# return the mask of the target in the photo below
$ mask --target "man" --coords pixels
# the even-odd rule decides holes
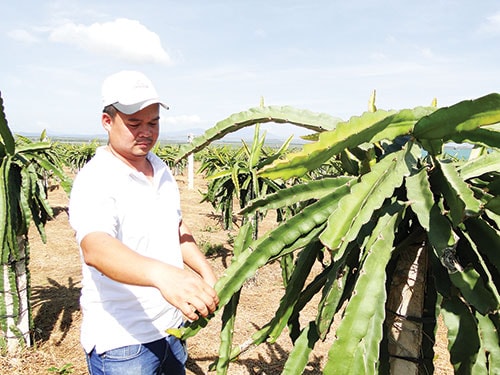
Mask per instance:
[[[150,80],[141,73],[133,71],[122,71],[107,78],[102,85],[103,107],[102,124],[108,135],[108,145],[97,149],[94,158],[80,171],[75,179],[70,200],[70,222],[75,231],[81,252],[83,273],[81,303],[83,318],[81,329],[81,341],[86,354],[90,374],[185,374],[186,349],[182,341],[166,334],[166,329],[178,327],[183,323],[183,315],[190,320],[196,320],[199,315],[206,316],[216,309],[218,298],[213,288],[216,278],[209,264],[198,248],[189,229],[181,217],[179,193],[176,182],[166,165],[150,151],[159,136],[160,107],[168,108],[160,100]]]

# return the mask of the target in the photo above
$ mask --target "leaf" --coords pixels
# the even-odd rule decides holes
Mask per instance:
[[[367,255],[362,266],[351,299],[346,307],[344,315],[336,332],[336,339],[329,350],[327,363],[324,369],[324,374],[376,374],[380,342],[383,336],[383,324],[385,317],[385,309],[386,293],[385,284],[387,264],[391,258],[395,233],[394,228],[400,214],[397,212],[391,215],[387,214],[380,219],[372,235],[373,243],[367,250]]]
[[[426,230],[429,241],[431,245],[434,249],[438,257],[442,263],[447,251],[455,246],[455,239],[451,224],[447,218],[441,214],[439,207],[434,201],[433,193],[428,179],[427,170],[423,168],[419,172],[406,178],[406,193],[412,210],[416,215],[421,226]]]
[[[469,291],[466,288],[466,292],[461,291],[469,304],[476,306],[482,304],[485,308],[478,308],[478,311],[497,310],[500,303],[500,294],[496,284],[494,275],[496,274],[490,265],[498,258],[493,255],[491,259],[487,256],[481,250],[472,239],[470,232],[462,232],[463,236],[469,241],[468,246],[461,246],[459,255],[465,258],[474,258],[476,259],[470,267],[475,269],[480,276],[481,283],[479,287],[483,284],[484,293],[479,292],[474,293],[474,298],[477,298],[478,302],[467,297],[465,293]],[[471,253],[467,254],[468,250]]]
[[[7,120],[5,114],[3,103],[3,100],[0,93],[0,135],[2,139],[6,154],[13,155],[15,152],[15,141],[13,136],[8,126]]]
[[[500,122],[500,94],[493,93],[474,100],[465,100],[449,107],[443,107],[425,117],[421,118],[415,125],[413,135],[419,140],[441,139],[447,141],[454,134],[466,131],[471,131],[487,125],[494,124]]]
[[[247,222],[241,226],[236,237],[234,241],[234,248],[233,250],[235,258],[244,250],[248,249],[249,246],[252,241],[252,227],[251,222]]]
[[[306,144],[301,152],[288,155],[287,159],[281,160],[262,170],[261,175],[270,178],[280,178],[287,179],[293,177],[300,177],[309,171],[319,167],[326,161],[346,149],[351,149],[366,142],[375,142],[385,139],[393,140],[399,136],[409,134],[417,120],[436,109],[419,107],[412,110],[403,110],[399,112],[391,111],[391,112],[379,110],[373,113],[365,112],[361,117],[353,117],[347,122],[339,123],[334,130],[321,133],[318,142],[311,144]]]
[[[250,152],[248,156],[249,157],[249,161],[248,163],[249,169],[254,169],[261,157],[262,150],[264,146],[265,140],[265,131],[264,134],[259,140],[259,136],[260,124],[256,124],[254,136],[252,146]]]
[[[6,264],[4,260],[8,259],[8,252],[5,243],[7,235],[7,231],[10,230],[10,222],[8,214],[9,212],[8,201],[9,197],[8,190],[8,173],[11,163],[10,157],[6,157],[1,161],[0,168],[0,256],[1,264]]]
[[[324,286],[331,271],[333,267],[331,263],[330,265],[324,268],[304,289],[300,294],[297,302],[294,307],[294,310],[288,322],[288,325],[290,333],[290,337],[293,341],[297,339],[301,331],[300,326],[299,317],[301,312],[304,308],[312,299],[315,295],[319,293]]]
[[[405,179],[407,197],[412,211],[416,214],[421,226],[428,232],[431,230],[430,219],[431,219],[430,214],[432,208],[434,204],[434,199],[430,184],[428,180],[427,170],[423,168],[416,173],[410,176]]]
[[[486,173],[495,172],[500,171],[500,152],[491,152],[491,153],[481,156],[466,163],[459,167],[458,169],[460,176],[463,180],[468,180],[475,177],[478,177]]]
[[[459,175],[454,164],[445,160],[441,161],[436,159],[437,164],[443,175],[445,183],[452,190],[445,198],[451,210],[452,222],[456,225],[461,222],[467,217],[478,216],[482,210],[481,202],[475,198],[473,192]],[[461,202],[457,206],[457,202]]]
[[[28,160],[36,162],[40,167],[44,169],[48,172],[52,172],[55,176],[59,178],[61,186],[68,195],[71,190],[72,183],[72,179],[68,177],[61,166],[57,165],[52,162],[47,158],[47,154],[42,153],[42,154],[35,153],[34,151],[40,151],[47,150],[46,144],[40,143],[34,143],[29,147],[24,148],[20,146],[17,151],[16,158],[20,159],[25,158],[24,163],[28,163]]]
[[[312,242],[302,250],[299,254],[294,272],[293,272],[286,289],[285,293],[275,314],[269,325],[269,331],[270,343],[274,343],[278,339],[293,311],[295,305],[300,295],[300,292],[305,284],[312,267],[315,262],[317,253],[322,248],[318,242]]]
[[[460,272],[451,273],[449,276],[454,285],[458,288],[466,301],[477,309],[480,313],[484,315],[498,310],[499,306],[499,301],[492,292],[485,284],[485,282],[479,273],[473,268],[467,268]]]
[[[498,215],[500,215],[500,196],[497,196],[493,198],[485,205],[485,208],[493,212]]]
[[[267,157],[259,161],[259,163],[256,167],[257,169],[261,169],[262,168],[266,165],[271,164],[276,160],[277,160],[283,155],[286,153],[290,144],[293,139],[293,135],[291,135],[282,145],[278,150],[273,153],[273,155]]]
[[[7,332],[8,328],[8,319],[4,318],[7,316],[7,305],[5,295],[5,293],[0,293],[0,316],[5,317],[0,320],[0,330],[3,332]],[[8,286],[4,285],[8,282],[8,275],[10,268],[2,265],[1,269],[0,280],[0,290],[3,291],[8,290]]]
[[[359,175],[360,168],[360,164],[361,164],[358,158],[352,154],[348,149],[341,151],[340,156],[340,160],[342,164],[342,168],[348,173],[352,175]]]
[[[500,252],[498,251],[500,248],[500,232],[489,225],[486,221],[475,218],[470,218],[464,222],[468,234],[476,245],[479,252],[485,256],[486,256],[490,263],[493,264],[499,274],[500,272]]]
[[[485,316],[477,313],[475,314],[478,324],[480,341],[481,345],[478,357],[482,360],[480,364],[476,363],[473,368],[474,373],[486,373],[495,374],[500,373],[500,349],[498,339],[498,333],[497,328],[494,323],[490,318],[490,316]],[[496,314],[491,317],[498,322],[498,315]]]
[[[30,224],[33,219],[32,212],[35,208],[30,205],[31,181],[30,175],[26,168],[21,170],[22,181],[22,185],[20,191],[20,205],[21,213],[24,219],[24,227],[27,232]]]
[[[30,143],[18,145],[16,151],[19,154],[25,154],[36,155],[33,153],[40,151],[46,151],[50,149],[51,147],[51,143],[49,142],[30,142]]]
[[[309,322],[309,324],[305,327],[296,341],[295,340],[294,346],[290,353],[282,371],[281,375],[291,375],[304,373],[304,370],[307,365],[309,356],[313,349],[315,344],[319,339],[314,322]]]
[[[424,150],[428,152],[431,155],[437,155],[442,154],[443,150],[444,144],[443,140],[439,139],[437,140],[433,139],[427,140],[429,139],[421,139],[423,140],[418,140],[421,144]]]
[[[488,148],[495,148],[498,150],[500,142],[500,131],[496,131],[489,129],[491,127],[482,127],[484,128],[479,128],[472,131],[466,131],[458,133],[450,134],[449,141],[452,141],[456,143],[465,143],[477,145]]]
[[[393,194],[394,190],[402,184],[403,177],[409,174],[409,167],[406,158],[410,157],[411,144],[408,148],[389,155],[374,165],[372,171],[362,176],[360,182],[353,186],[349,195],[346,195],[340,200],[337,208],[328,219],[328,226],[325,231],[321,234],[320,239],[329,249],[334,250],[338,249],[344,242],[349,242],[355,237],[362,226],[369,220],[376,209],[380,208],[384,201]]]
[[[329,331],[333,321],[335,313],[338,311],[338,307],[342,300],[342,298],[345,292],[345,287],[347,279],[350,273],[350,269],[345,266],[345,260],[341,259],[334,262],[332,269],[329,273],[323,291],[323,295],[318,307],[318,313],[316,319],[317,328],[321,339],[324,340]],[[342,268],[342,272],[338,272],[341,270]]]
[[[475,360],[480,344],[477,325],[476,321],[467,306],[457,297],[449,299],[443,299],[441,313],[444,319],[444,322],[448,330],[448,338],[449,342],[448,346],[450,353],[450,360],[455,370],[455,373],[466,374],[470,374],[472,366]]]
[[[285,245],[278,253],[274,255],[269,258],[268,262],[272,262],[295,251],[299,250],[311,243],[311,242],[316,241],[319,235],[323,231],[326,226],[326,223],[322,223],[317,226],[313,228],[307,233],[298,238],[294,241],[289,244]],[[335,205],[335,203],[332,204]]]
[[[177,156],[176,162],[190,154],[198,151],[203,148],[211,142],[222,138],[227,134],[234,132],[245,127],[261,123],[273,122],[278,123],[287,123],[292,124],[318,132],[333,129],[340,120],[327,114],[310,112],[312,111],[302,110],[287,106],[282,107],[276,106],[250,108],[249,110],[234,114],[224,120],[220,121],[213,127],[207,130],[202,136],[194,138],[192,144],[182,146]]]
[[[252,201],[250,205],[241,210],[239,214],[251,214],[260,208],[273,209],[290,206],[296,203],[313,199],[318,200],[329,194],[336,189],[342,189],[347,195],[350,183],[355,183],[355,177],[340,176],[333,178],[327,178],[309,181],[300,184],[294,185],[288,188],[280,190],[259,199]]]
[[[232,296],[230,301],[224,308],[222,316],[222,325],[220,334],[221,342],[219,350],[219,356],[217,359],[217,363],[216,367],[217,371],[217,375],[225,375],[227,372],[229,363],[231,359],[231,348],[233,339],[233,335],[236,318],[236,313],[240,297],[240,293],[238,292]]]

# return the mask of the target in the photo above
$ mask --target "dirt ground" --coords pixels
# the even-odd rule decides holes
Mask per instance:
[[[54,189],[49,196],[56,217],[46,224],[47,243],[43,244],[35,231],[30,236],[31,258],[30,264],[31,274],[33,316],[36,342],[33,348],[26,349],[14,355],[0,356],[0,374],[87,374],[85,361],[79,341],[81,314],[79,307],[79,298],[81,283],[80,259],[73,232],[68,223],[67,206],[69,200],[62,189]],[[182,199],[183,218],[191,228],[200,247],[218,247],[217,253],[209,258],[217,274],[221,276],[231,259],[231,238],[236,235],[236,231],[222,231],[218,218],[210,204],[200,203],[201,197],[199,190],[205,190],[205,182],[202,176],[195,175],[195,188],[189,191],[186,176],[177,176]],[[234,343],[242,344],[271,318],[284,292],[281,282],[281,273],[278,264],[271,264],[258,271],[257,277],[243,289],[240,301]],[[229,375],[249,374],[280,374],[292,344],[286,334],[275,343],[252,348],[240,356],[237,362],[230,365]],[[207,375],[209,366],[217,357],[219,342],[220,317],[216,316],[200,333],[188,340],[189,357],[187,375]],[[442,324],[438,332],[438,341],[436,345],[435,374],[452,374]],[[333,338],[329,337],[325,341],[317,344],[304,374],[320,374]],[[315,304],[311,303],[303,315],[304,323],[316,316]],[[265,225],[270,226],[275,224],[270,218]]]

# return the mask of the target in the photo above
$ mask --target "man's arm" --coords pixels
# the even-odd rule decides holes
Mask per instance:
[[[185,266],[186,265],[204,279],[209,285],[213,287],[217,280],[212,268],[206,259],[204,255],[199,249],[191,232],[185,223],[182,220],[179,227],[179,235],[182,255]]]
[[[219,299],[212,287],[191,271],[178,268],[148,257],[143,256],[135,252],[115,238],[104,232],[94,232],[85,236],[80,244],[86,264],[95,268],[108,277],[118,282],[133,285],[154,287],[158,289],[166,300],[181,310],[188,319],[194,320],[198,319],[197,310],[202,316],[206,316],[216,309]]]

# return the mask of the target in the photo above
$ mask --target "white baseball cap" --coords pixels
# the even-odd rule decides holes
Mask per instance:
[[[103,106],[113,105],[119,111],[128,115],[135,113],[143,109],[152,104],[158,103],[167,110],[169,107],[162,103],[152,83],[143,73],[136,71],[130,71],[126,70],[113,74],[105,79],[102,86],[102,96]]]

